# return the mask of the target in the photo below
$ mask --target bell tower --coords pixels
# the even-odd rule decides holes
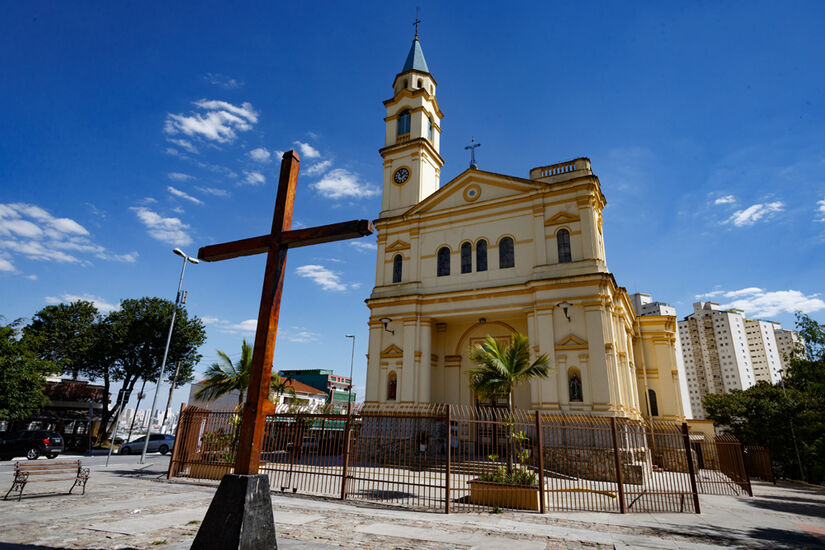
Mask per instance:
[[[379,151],[384,160],[384,168],[381,218],[394,216],[402,213],[439,189],[440,172],[444,162],[439,153],[442,114],[436,100],[436,83],[427,66],[420,43],[416,34],[402,70],[395,78],[393,84],[394,96],[384,102],[387,113],[385,120],[385,145]]]

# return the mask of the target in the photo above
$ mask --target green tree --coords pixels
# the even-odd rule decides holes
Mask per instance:
[[[170,323],[175,306],[173,302],[158,298],[123,299],[119,310],[110,313],[101,324],[101,333],[106,339],[100,346],[98,359],[95,363],[100,370],[90,371],[91,376],[102,377],[106,386],[109,380],[121,381],[124,395],[120,406],[128,401],[136,383],[140,380],[151,382],[158,382]],[[207,338],[202,320],[194,316],[190,319],[185,308],[179,305],[173,329],[167,360],[167,368],[180,362],[179,383],[192,380],[194,367],[201,357],[197,350]],[[105,408],[104,413],[105,419],[103,425],[107,425],[117,412],[117,405],[114,409]],[[113,425],[106,430],[102,437],[108,437]]]
[[[245,395],[248,388],[253,349],[244,338],[241,349],[241,356],[237,362],[233,362],[225,352],[217,350],[219,361],[209,366],[205,374],[206,378],[200,385],[201,387],[194,394],[196,399],[206,401],[213,401],[233,391],[238,391],[238,411],[243,404]]]
[[[43,392],[46,375],[60,372],[52,362],[39,359],[36,354],[17,338],[20,319],[6,325],[0,324],[0,420],[11,422],[24,419],[39,411],[48,400]]]
[[[513,389],[519,384],[528,382],[534,378],[543,378],[548,376],[551,370],[547,354],[543,354],[530,363],[529,343],[527,337],[515,332],[510,344],[500,345],[495,338],[488,336],[483,343],[472,350],[469,357],[478,366],[469,370],[471,390],[481,399],[493,399],[503,396],[508,397],[508,405],[511,415],[513,410]]]
[[[497,340],[490,336],[485,339],[484,343],[471,350],[469,357],[478,366],[469,370],[471,388],[477,397],[484,400],[506,396],[508,400],[508,407],[512,423],[514,409],[513,402],[513,391],[516,386],[536,378],[546,378],[551,370],[547,354],[542,354],[531,362],[528,338],[520,333],[514,333],[510,344],[500,345]],[[511,429],[507,468],[508,473],[512,472],[515,439],[518,435]]]
[[[244,338],[242,343],[240,359],[235,363],[224,351],[216,350],[220,361],[210,365],[205,374],[206,378],[195,393],[196,400],[213,401],[234,391],[238,390],[238,404],[237,408],[239,412],[244,402],[244,398],[249,386],[253,349]],[[295,392],[289,387],[289,378],[283,377],[278,372],[272,372],[270,380],[270,391],[277,395],[285,394],[294,396]]]
[[[805,344],[794,353],[780,383],[774,385],[762,382],[744,391],[736,390],[726,394],[707,394],[703,400],[707,416],[725,432],[733,434],[745,444],[769,447],[776,474],[780,476],[805,480],[816,483],[825,482],[825,388],[825,327],[800,312],[797,316],[797,329]]]
[[[34,315],[31,323],[23,329],[23,339],[28,347],[36,353],[39,359],[53,362],[63,373],[70,374],[75,380],[87,367],[87,359],[89,350],[94,342],[93,327],[99,319],[99,312],[92,302],[81,300],[70,303],[46,306]]]

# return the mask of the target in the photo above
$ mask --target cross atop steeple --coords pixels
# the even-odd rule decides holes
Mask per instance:
[[[419,25],[422,21],[420,18],[420,7],[416,7],[416,18],[413,24],[415,28],[415,37],[417,40],[418,36]]]
[[[465,150],[470,150],[471,152],[470,168],[478,168],[475,160],[475,149],[481,146],[481,144],[475,142],[474,138],[471,138],[471,144],[465,147]]]

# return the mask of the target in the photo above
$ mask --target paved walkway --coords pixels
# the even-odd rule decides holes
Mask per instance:
[[[575,512],[539,514],[507,512],[498,515],[479,513],[449,515],[373,507],[361,504],[274,493],[272,499],[280,549],[450,550],[461,549],[544,550],[559,548],[618,549],[643,548],[701,550],[723,547],[772,548],[825,548],[825,489],[802,486],[776,486],[757,483],[754,487],[755,497],[701,496],[702,514],[620,514]],[[0,550],[169,548],[177,550],[188,549],[211,499],[217,484],[184,482],[168,483],[163,478],[169,458],[151,455],[151,464],[137,466],[135,457],[114,457],[108,469],[103,466],[105,457],[83,458],[93,469],[86,496],[34,494],[47,488],[57,490],[60,483],[31,487],[31,495],[20,501],[0,501]],[[0,463],[0,488],[5,492],[11,484],[11,463]]]

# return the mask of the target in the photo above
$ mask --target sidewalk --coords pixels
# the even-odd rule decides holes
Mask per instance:
[[[825,548],[825,490],[801,486],[787,487],[756,483],[754,498],[701,496],[702,514],[649,514],[565,513],[441,514],[373,507],[361,504],[274,493],[272,499],[280,550],[335,549],[455,550],[460,549],[545,550],[559,548],[615,549],[644,548],[700,550],[723,547],[774,548]],[[163,479],[168,458],[152,457],[152,463],[142,466],[120,460],[107,469],[92,462],[92,476],[85,496],[34,496],[34,491],[43,491],[46,486],[32,487],[32,496],[20,501],[0,501],[0,550],[43,550],[53,548],[87,548],[96,549],[155,548],[188,549],[212,497],[217,483],[167,482]],[[4,494],[12,482],[6,466],[0,469],[0,486]]]

